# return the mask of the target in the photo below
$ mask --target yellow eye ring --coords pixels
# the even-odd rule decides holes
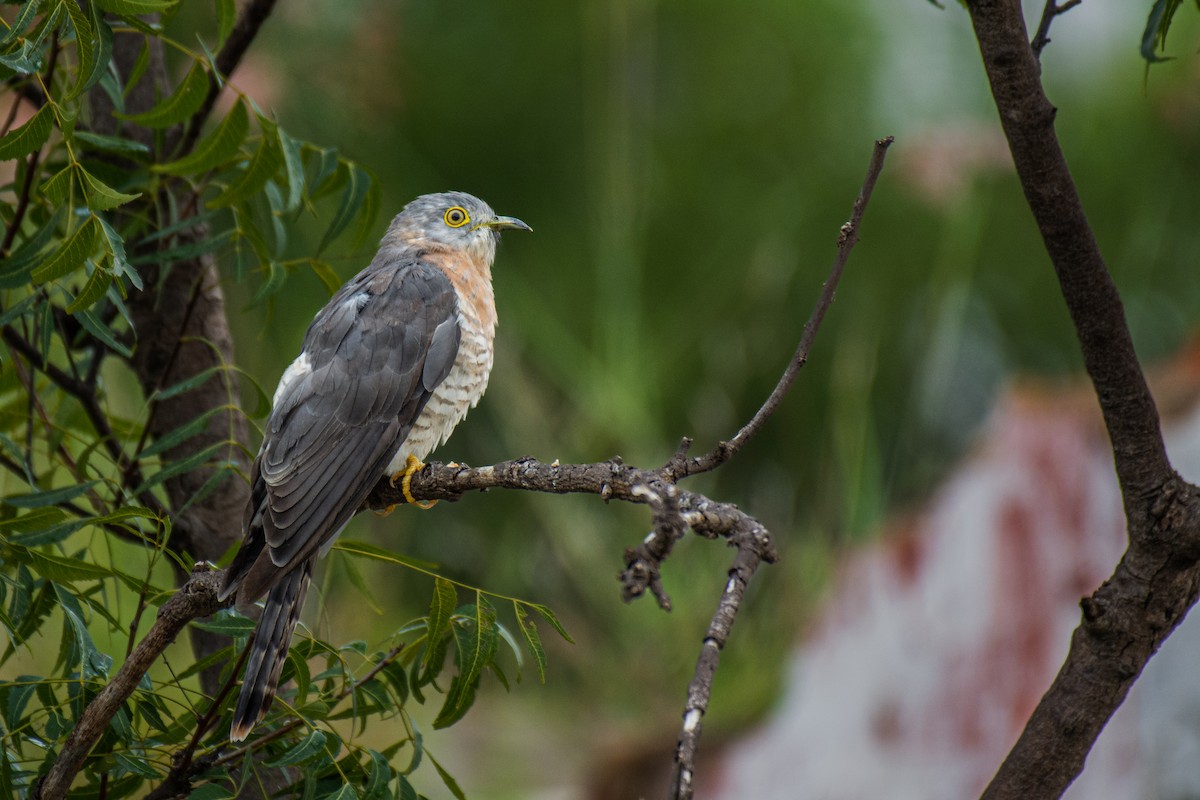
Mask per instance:
[[[465,209],[460,206],[453,206],[445,211],[444,216],[444,221],[449,227],[458,228],[463,226],[469,223],[470,219],[469,215]]]

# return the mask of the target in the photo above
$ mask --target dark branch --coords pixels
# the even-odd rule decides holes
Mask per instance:
[[[40,147],[30,155],[21,190],[17,198],[17,203],[13,216],[6,229],[3,241],[0,245],[0,257],[7,257],[23,222],[32,194],[33,184],[37,174],[41,151]],[[47,86],[51,85],[59,54],[59,36],[57,28],[52,36],[45,82]]]
[[[1074,633],[1066,661],[983,796],[987,798],[1058,798],[1078,775],[1095,740],[1150,658],[1195,602],[1200,588],[1200,501],[1196,488],[1180,479],[1169,462],[1162,439],[1157,410],[1144,379],[1125,320],[1121,300],[1100,253],[1054,131],[1055,110],[1044,93],[1018,0],[968,0],[968,7],[993,95],[1023,190],[1054,267],[1110,437],[1127,522],[1128,548],[1110,580],[1083,602],[1083,620]]]
[[[276,0],[248,0],[241,8],[238,18],[225,43],[215,59],[215,68],[218,74],[209,76],[209,89],[203,104],[192,117],[183,136],[181,147],[183,153],[191,152],[205,123],[208,118],[223,87],[223,83],[236,69],[244,55],[273,9]]]
[[[1165,482],[1173,475],[1162,440],[1157,411],[1143,375],[1124,316],[1122,302],[1106,266],[1086,216],[1054,130],[1055,109],[1042,90],[1038,66],[1029,47],[1019,3],[1012,0],[972,0],[969,7],[993,95],[1025,195],[1051,259],[1080,342],[1087,371],[1095,387],[1116,458],[1116,466],[1128,511],[1144,518]]]

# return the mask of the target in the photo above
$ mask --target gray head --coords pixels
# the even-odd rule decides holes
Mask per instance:
[[[497,214],[487,203],[469,194],[460,191],[421,195],[409,203],[392,221],[384,238],[384,244],[409,248],[442,251],[466,251],[473,257],[491,263],[501,231],[506,229],[530,231],[530,226],[518,219]]]

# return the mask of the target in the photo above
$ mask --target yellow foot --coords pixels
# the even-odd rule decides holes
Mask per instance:
[[[376,516],[381,517],[381,518],[390,516],[399,505],[400,504],[391,504],[385,509],[381,511],[377,510],[373,512]]]
[[[397,479],[401,480],[401,489],[404,497],[407,502],[425,510],[432,508],[439,501],[418,501],[411,495],[411,482],[413,474],[424,468],[425,464],[410,453],[407,458],[404,470],[391,476],[389,482],[392,487],[396,486]],[[395,506],[391,506],[386,510],[385,515],[393,510]]]

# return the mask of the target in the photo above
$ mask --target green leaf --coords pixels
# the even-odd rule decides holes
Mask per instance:
[[[316,251],[319,255],[335,239],[340,235],[353,219],[361,206],[371,182],[370,176],[354,164],[347,164],[347,182],[343,192],[340,205],[329,227],[326,231]]]
[[[413,755],[407,767],[401,771],[402,776],[411,774],[419,767],[424,755],[423,736],[419,729],[413,727],[411,743],[413,747]]]
[[[546,684],[546,654],[537,631],[536,624],[529,616],[522,604],[514,601],[514,608],[519,627],[535,663],[540,683]]]
[[[38,149],[47,141],[52,127],[53,114],[50,105],[43,105],[28,121],[19,127],[10,131],[0,138],[0,160],[12,160],[21,158]]]
[[[191,790],[187,795],[188,800],[232,800],[236,796],[231,793],[229,789],[218,783],[208,783]]]
[[[95,4],[106,11],[121,15],[144,15],[167,10],[176,4],[177,0],[94,0]]]
[[[10,730],[19,726],[26,707],[36,688],[35,683],[44,680],[35,676],[18,676],[14,682],[5,682],[3,688],[7,696],[5,706],[4,718],[5,724]]]
[[[347,574],[352,585],[356,588],[366,604],[375,614],[382,615],[383,611],[369,585],[352,559],[341,559],[341,563]]]
[[[122,193],[112,188],[83,168],[80,168],[84,181],[89,206],[95,210],[108,210],[129,202],[139,197],[141,193],[133,194]]]
[[[243,201],[260,191],[277,169],[282,159],[274,135],[270,135],[264,130],[257,150],[247,166],[231,184],[208,204],[212,208],[226,207]],[[260,123],[271,124],[265,118],[259,117]]]
[[[139,125],[152,128],[165,128],[186,120],[200,108],[204,101],[209,89],[209,77],[202,64],[196,61],[187,75],[171,95],[152,108],[144,112],[132,115],[117,113],[118,117]],[[109,5],[142,5],[141,0],[102,0],[101,7],[119,14],[133,14],[150,13],[147,11],[117,11]]]
[[[198,143],[192,153],[173,162],[153,166],[154,171],[177,176],[202,174],[224,164],[237,155],[249,129],[249,117],[245,101],[239,98],[236,104],[216,128],[207,136]]]
[[[1165,47],[1166,37],[1175,14],[1183,0],[1157,0],[1152,7],[1144,30],[1140,49],[1142,57],[1149,63],[1157,63],[1172,59],[1159,56],[1155,51]]]
[[[335,150],[330,148],[318,149],[318,157],[315,174],[312,180],[309,184],[310,188],[309,192],[311,200],[317,200],[335,191],[345,183],[345,171],[341,169],[341,162]]]
[[[210,620],[195,620],[191,624],[204,630],[232,637],[247,637],[254,630],[255,622],[239,614],[234,614],[231,609],[222,609]]]
[[[172,463],[148,479],[134,491],[134,495],[139,495],[162,482],[175,476],[195,469],[212,459],[215,454],[229,446],[229,442],[221,441],[208,446],[197,452],[183,459]]]
[[[378,216],[382,201],[381,183],[373,175],[369,175],[369,184],[362,208],[359,214],[359,223],[354,240],[354,247],[361,245],[366,236],[371,230]]]
[[[257,304],[276,293],[283,286],[287,274],[285,269],[274,259],[269,259],[265,262],[267,269],[267,280],[260,286],[251,303]]]
[[[114,754],[114,759],[118,767],[122,768],[129,773],[145,778],[152,779],[159,777],[158,771],[151,767],[146,761],[118,752]]]
[[[102,80],[113,75],[108,69],[112,59],[113,33],[111,28],[102,11],[94,2],[89,5],[91,25],[96,34],[96,41],[98,49],[92,70],[85,78],[81,75],[83,82],[80,93],[89,90]]]
[[[147,458],[169,450],[206,430],[209,421],[214,415],[222,413],[229,413],[229,408],[225,406],[218,406],[207,411],[183,425],[156,439],[154,443],[140,453],[139,459]]]
[[[44,264],[33,270],[31,277],[35,284],[40,284],[66,276],[80,267],[86,257],[90,255],[94,248],[96,236],[95,217],[90,216],[71,236]]]
[[[102,241],[105,245],[112,262],[114,275],[127,278],[133,286],[139,290],[143,289],[143,283],[139,273],[127,262],[124,239],[107,220],[102,217],[96,217],[96,221],[100,225],[103,236]]]
[[[29,548],[21,548],[20,558],[39,574],[57,583],[68,584],[78,581],[96,581],[113,577],[112,571],[83,560],[63,557]]]
[[[36,16],[41,6],[41,0],[26,0],[19,8],[16,16],[8,29],[0,39],[0,47],[6,46],[17,39],[28,27]]]
[[[113,280],[113,273],[99,265],[93,265],[93,269],[83,288],[73,301],[67,306],[66,311],[73,314],[78,311],[89,308],[102,298]]]
[[[325,752],[327,735],[319,729],[313,729],[307,737],[295,746],[291,748],[278,758],[265,765],[273,768],[282,766],[297,765],[313,759]]]
[[[0,533],[7,534],[20,533],[45,528],[60,523],[67,517],[66,512],[59,508],[52,506],[48,507],[38,507],[26,514],[0,521]]]
[[[343,783],[338,791],[332,794],[326,796],[325,800],[358,800],[358,792],[348,783]]]
[[[0,288],[14,288],[28,282],[30,274],[35,265],[43,261],[45,247],[56,237],[61,216],[57,211],[37,232],[23,241],[20,246],[6,259],[0,262]]]
[[[65,8],[73,30],[77,51],[76,80],[74,85],[64,96],[64,100],[71,100],[79,95],[93,78],[98,79],[97,70],[97,47],[99,40],[87,17],[77,3],[72,0],[62,3]]]
[[[418,800],[417,792],[407,778],[401,775],[399,779],[397,796],[398,800]]]
[[[288,184],[288,195],[284,207],[285,211],[290,213],[299,207],[302,197],[304,185],[304,172],[301,154],[301,147],[299,142],[289,135],[281,128],[276,129]]]
[[[89,310],[84,310],[71,315],[80,322],[83,327],[105,345],[123,357],[128,358],[132,356],[132,352],[129,347],[122,343],[114,332]]]
[[[20,508],[36,508],[50,506],[69,501],[83,494],[96,485],[99,481],[90,481],[86,483],[53,490],[4,497],[2,502]]]
[[[147,157],[150,152],[148,147],[144,144],[131,139],[97,134],[86,131],[75,131],[73,135],[73,139],[86,145],[89,149],[126,157]]]
[[[163,264],[173,262],[190,260],[223,247],[232,239],[235,233],[234,229],[226,229],[217,234],[198,238],[185,244],[149,253],[133,259],[132,264],[158,263]]]
[[[452,776],[441,766],[439,762],[430,755],[429,758],[446,787],[453,795],[458,800],[466,800],[466,797],[462,790]]]
[[[144,76],[149,66],[150,58],[150,37],[146,37],[142,47],[141,47],[133,65],[130,69],[122,93],[115,98],[116,111],[124,111],[124,98],[130,94]]]
[[[106,515],[99,516],[89,521],[94,525],[117,524],[133,519],[144,519],[153,521],[157,524],[161,522],[160,518],[150,509],[138,506],[126,506]]]
[[[427,644],[423,660],[424,673],[427,678],[435,677],[441,670],[446,650],[445,638],[451,627],[453,613],[458,604],[457,592],[453,583],[440,576],[435,580],[434,592],[430,603]]]
[[[237,11],[235,0],[217,0],[217,35],[216,48],[222,47],[232,30],[236,21]]]
[[[227,369],[222,365],[216,365],[206,369],[156,393],[153,399],[160,400],[168,399],[177,395],[190,391],[206,382],[214,375]]]
[[[71,199],[75,167],[67,166],[40,185],[40,191],[51,204],[58,206],[66,206]]]
[[[319,278],[331,297],[339,289],[342,284],[342,280],[328,263],[317,259],[312,259],[308,262],[315,275]]]
[[[29,39],[24,39],[18,41],[18,46],[15,52],[0,53],[0,64],[17,73],[24,74],[31,74],[39,71],[42,67],[42,50],[36,43]]]
[[[497,635],[495,623],[497,614],[481,593],[477,592],[475,605],[464,610],[465,619],[460,619],[454,627],[458,673],[453,679],[442,706],[433,723],[434,728],[445,728],[460,720],[473,704],[482,673],[495,654]]]
[[[559,621],[553,611],[547,606],[536,604],[527,604],[538,613],[552,626],[565,641],[574,644],[573,640]]]
[[[67,623],[63,629],[64,648],[59,655],[59,662],[69,668],[78,668],[84,678],[103,677],[107,672],[107,660],[97,650],[88,630],[86,620],[75,596],[55,583],[54,591]]]
[[[393,771],[387,758],[374,749],[368,749],[368,754],[370,761],[370,767],[367,784],[364,789],[363,800],[381,800],[392,795],[388,790]]]

